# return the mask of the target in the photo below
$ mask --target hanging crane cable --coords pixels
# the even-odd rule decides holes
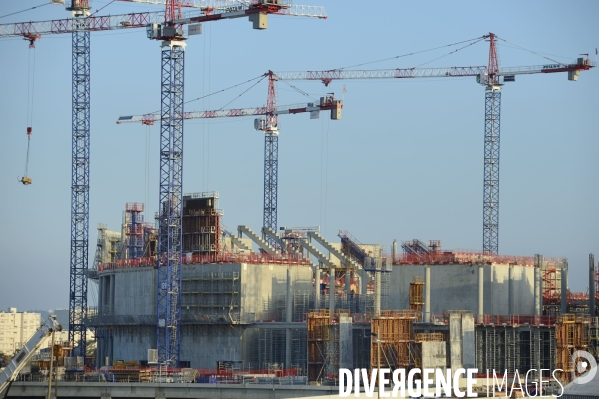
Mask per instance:
[[[28,79],[27,102],[27,140],[28,138],[27,147],[27,151],[24,175],[19,181],[24,185],[28,185],[32,184],[32,179],[28,175],[28,169],[30,149],[30,141],[32,132],[33,110],[34,86],[35,60],[35,48],[33,42],[30,46],[28,65]],[[33,63],[30,61],[33,57]]]

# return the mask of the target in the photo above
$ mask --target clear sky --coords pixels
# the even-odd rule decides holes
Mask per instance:
[[[345,84],[343,120],[331,122],[324,112],[319,120],[310,120],[307,114],[280,117],[278,226],[320,226],[325,237],[336,242],[338,229],[347,230],[364,243],[380,243],[389,249],[393,239],[442,239],[443,248],[482,249],[484,88],[472,78],[344,81],[325,87],[318,82],[278,83],[279,104],[307,103],[330,91],[340,97]],[[303,71],[351,67],[369,69],[487,65],[488,43],[483,41],[448,56],[458,45],[381,62],[376,61],[474,39],[491,32],[506,40],[497,42],[501,66],[522,66],[554,63],[520,48],[529,49],[559,62],[571,62],[582,53],[591,53],[593,62],[599,42],[599,2],[518,1],[382,1],[298,0],[298,4],[325,5],[329,18],[324,20],[271,15],[267,31],[252,30],[246,18],[205,23],[203,35],[190,38],[186,52],[186,101],[259,77],[267,71]],[[15,306],[21,309],[68,308],[70,229],[71,129],[71,35],[44,36],[36,45],[34,79],[29,78],[34,56],[23,39],[0,38],[0,100],[2,141],[0,145],[0,308]],[[516,82],[504,85],[502,97],[499,250],[501,254],[567,257],[570,264],[570,288],[576,291],[587,291],[588,253],[595,253],[599,261],[597,173],[599,169],[598,105],[599,69],[581,73],[578,83],[567,80],[566,74],[518,76]],[[91,164],[89,266],[93,263],[98,222],[118,231],[126,202],[147,202],[152,218],[158,203],[158,126],[116,125],[117,116],[152,112],[160,109],[160,51],[158,43],[147,39],[143,28],[91,34]],[[219,191],[225,226],[233,232],[240,223],[258,231],[262,222],[263,164],[263,135],[253,129],[253,118],[187,122],[185,126],[184,192]],[[185,105],[187,110],[263,106],[266,101],[266,79],[249,89],[255,81]],[[50,5],[0,19],[0,23],[68,18],[62,6]],[[162,9],[156,6],[95,0],[93,10],[106,6],[98,15]],[[33,114],[29,172],[34,184],[25,187],[16,180],[24,171],[27,143],[26,128]],[[0,16],[46,3],[41,0],[1,1]],[[311,96],[301,95],[292,85]]]

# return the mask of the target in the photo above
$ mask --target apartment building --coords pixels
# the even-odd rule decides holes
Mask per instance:
[[[9,308],[8,311],[0,311],[0,352],[7,354],[13,354],[17,349],[21,348],[23,344],[27,342],[41,324],[41,315],[38,313],[18,312],[16,308]]]

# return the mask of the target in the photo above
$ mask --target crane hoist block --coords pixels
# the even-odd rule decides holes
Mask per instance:
[[[341,120],[342,116],[342,101],[338,100],[335,100],[334,103],[337,106],[331,110],[330,118],[333,120]]]
[[[32,183],[32,179],[28,177],[22,177],[21,179],[21,183],[25,185],[33,184]]]
[[[266,13],[254,13],[249,16],[249,20],[253,23],[253,29],[267,29],[268,27],[268,14]]]

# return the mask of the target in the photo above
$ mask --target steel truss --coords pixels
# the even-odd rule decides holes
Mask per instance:
[[[71,233],[69,319],[69,341],[73,342],[76,349],[76,355],[86,357],[86,328],[83,321],[87,318],[88,262],[89,208],[89,160],[90,138],[90,33],[87,29],[88,19],[82,16],[73,19],[72,48],[72,165],[71,214]]]
[[[484,171],[483,204],[483,252],[486,254],[498,254],[498,225],[499,203],[499,167],[500,145],[500,116],[501,94],[500,87],[496,85],[490,85],[486,87],[485,96],[485,126],[484,149]]]
[[[160,151],[160,182],[159,205],[160,213],[158,246],[159,244],[157,313],[158,317],[157,337],[158,361],[175,367],[179,366],[181,307],[181,287],[182,273],[181,262],[182,240],[182,177],[183,141],[184,42],[168,39],[162,44],[161,83],[161,128]]]

